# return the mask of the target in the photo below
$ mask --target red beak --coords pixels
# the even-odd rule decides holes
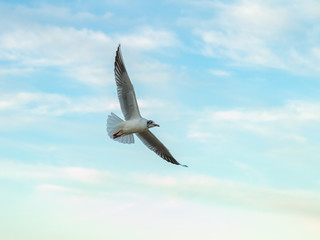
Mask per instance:
[[[154,126],[159,127],[160,127],[158,124],[154,124]]]

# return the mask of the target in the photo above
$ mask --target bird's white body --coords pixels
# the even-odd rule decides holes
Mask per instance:
[[[138,118],[140,119],[134,119],[126,121],[121,122],[119,126],[120,132],[125,135],[136,133],[139,133],[147,130],[148,129],[147,124],[147,120],[143,118]]]

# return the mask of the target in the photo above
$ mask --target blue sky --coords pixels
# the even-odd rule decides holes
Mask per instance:
[[[29,239],[213,239],[221,240],[242,239],[319,239],[320,235],[320,137],[319,133],[320,113],[320,2],[316,0],[296,1],[280,0],[191,1],[187,0],[149,1],[40,1],[0,1],[0,191],[0,238],[8,240]],[[115,50],[121,42],[124,61],[135,88],[142,115],[153,120],[162,126],[152,130],[165,144],[178,161],[190,167],[184,168],[167,163],[145,147],[137,138],[135,145],[124,145],[109,139],[105,130],[107,116],[111,111],[122,117],[116,93],[113,70]]]

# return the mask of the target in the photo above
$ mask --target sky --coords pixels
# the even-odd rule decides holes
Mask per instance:
[[[64,0],[50,1],[41,0],[19,1],[0,1],[0,240],[41,239],[140,239],[264,240],[301,239],[315,240],[320,238],[320,66],[320,2],[316,0],[233,0],[227,1],[187,0],[141,1],[137,0],[99,1]],[[162,126],[152,130],[180,163],[190,166],[185,168],[164,161],[135,138],[135,144],[127,145],[111,140],[106,133],[106,118],[112,112],[122,117],[116,93],[113,68],[117,44],[121,44],[123,58],[135,89],[141,114]]]

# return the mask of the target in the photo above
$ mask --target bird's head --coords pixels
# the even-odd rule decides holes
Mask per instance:
[[[148,128],[157,127],[161,127],[159,125],[155,123],[151,120],[148,120],[147,122],[147,126]]]

